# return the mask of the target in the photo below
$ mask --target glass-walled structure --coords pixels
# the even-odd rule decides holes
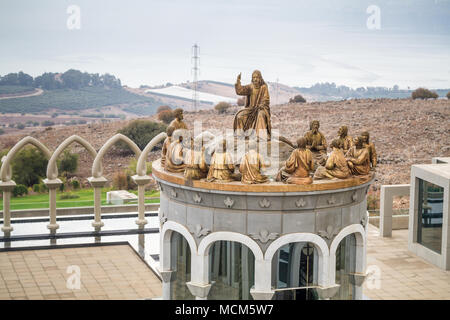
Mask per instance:
[[[342,239],[336,251],[336,277],[335,282],[340,285],[338,293],[331,299],[335,300],[352,300],[355,295],[355,287],[351,280],[352,275],[356,272],[356,238],[354,234],[351,234]]]
[[[317,250],[312,243],[304,242],[297,242],[285,245],[278,250],[274,256],[273,261],[273,274],[277,274],[274,278],[275,295],[274,299],[279,300],[318,300],[316,289],[317,285],[318,255]]]
[[[441,254],[442,240],[443,206],[444,188],[419,178],[419,189],[418,212],[417,242],[430,249]]]
[[[212,286],[207,299],[216,300],[222,299],[233,300],[252,300],[250,290],[254,284],[254,277],[255,259],[251,250],[246,246],[240,243],[231,241],[218,241],[212,244],[209,253],[209,259],[210,271],[209,275]]]
[[[450,209],[450,164],[446,163],[441,163],[435,158],[433,164],[415,165],[411,166],[411,176],[410,195],[409,230],[408,248],[413,253],[444,270],[450,270],[450,223],[449,219]]]
[[[195,298],[193,296],[186,285],[191,279],[191,254],[189,245],[185,238],[181,234],[177,232],[173,231],[171,237],[171,270],[174,271],[174,276],[171,286],[171,298],[175,300],[191,300]]]

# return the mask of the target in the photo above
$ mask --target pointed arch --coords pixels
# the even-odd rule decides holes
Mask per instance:
[[[157,144],[167,138],[167,134],[165,132],[161,132],[150,141],[143,150],[138,159],[136,169],[136,173],[138,176],[142,176],[146,175],[147,169],[146,163],[146,159],[148,155]]]
[[[10,165],[11,162],[14,157],[22,148],[28,144],[30,144],[34,146],[42,152],[47,159],[51,159],[51,152],[46,146],[36,139],[30,136],[27,136],[14,145],[14,146],[8,153],[3,161],[0,171],[0,178],[3,182],[7,182],[11,180],[12,172]]]
[[[47,168],[47,179],[52,180],[57,179],[58,175],[58,169],[56,163],[59,156],[70,144],[76,142],[83,146],[90,154],[95,160],[97,153],[96,151],[89,142],[82,138],[77,135],[72,135],[62,142],[54,152],[49,161]]]
[[[119,133],[115,135],[108,140],[106,142],[99,151],[96,156],[92,167],[92,176],[95,178],[99,178],[103,176],[103,169],[102,164],[103,158],[107,151],[115,144],[119,141],[126,143],[132,150],[135,154],[136,158],[140,157],[141,151],[137,145],[129,138],[124,135]]]

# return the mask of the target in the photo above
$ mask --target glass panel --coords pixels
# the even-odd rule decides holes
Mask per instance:
[[[341,284],[338,293],[331,300],[352,300],[354,296],[354,285],[350,282],[350,278],[351,274],[355,272],[356,268],[356,238],[354,234],[351,234],[342,239],[336,251],[336,278],[335,280],[336,284]]]
[[[307,289],[302,287],[309,287],[317,285],[317,271],[318,257],[317,250],[311,243],[301,242],[287,244],[280,248],[274,256],[274,264],[275,284],[277,289],[274,300],[313,300],[318,299],[317,293],[314,288]]]
[[[210,262],[210,280],[212,284],[208,299],[213,300],[223,299],[230,300],[252,300],[250,290],[254,283],[254,270],[255,260],[252,251],[247,247],[240,243],[229,241],[217,241],[211,246],[209,254]]]
[[[430,249],[440,254],[441,253],[442,239],[443,206],[444,188],[421,179],[419,179],[419,194],[418,217],[417,242]]]
[[[187,242],[183,236],[173,230],[171,238],[171,269],[175,272],[173,280],[171,284],[171,296],[173,300],[193,300],[194,298],[187,287],[186,282],[189,282],[191,278],[191,257],[190,248]]]

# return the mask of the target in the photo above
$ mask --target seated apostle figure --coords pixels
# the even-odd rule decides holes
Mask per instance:
[[[241,182],[247,184],[253,184],[264,183],[268,181],[268,177],[261,174],[261,171],[265,166],[262,156],[257,152],[257,142],[253,139],[251,139],[248,144],[249,150],[243,157],[240,164],[239,171],[242,173]]]
[[[186,165],[184,159],[183,136],[182,134],[175,134],[178,132],[174,130],[173,140],[170,144],[167,149],[165,164],[165,170],[176,173],[184,172]]]
[[[204,178],[206,178],[208,171],[208,167],[206,163],[205,158],[204,148],[202,145],[202,140],[200,139],[196,141],[191,137],[190,148],[186,152],[185,160],[186,166],[184,173],[184,176],[186,179],[197,180]]]
[[[311,151],[306,148],[306,140],[303,136],[297,140],[297,148],[293,150],[291,154],[283,166],[278,173],[276,180],[291,184],[311,184],[313,180],[312,179],[309,174],[314,168],[314,162]]]
[[[355,145],[347,152],[346,157],[348,165],[353,175],[365,175],[369,173],[371,168],[370,165],[370,161],[369,152],[368,148],[364,147],[363,142],[363,138],[358,136],[355,140]]]
[[[206,181],[211,182],[217,181],[220,182],[228,182],[233,181],[234,165],[232,157],[230,153],[226,150],[227,146],[226,140],[224,138],[214,152],[212,157]]]
[[[167,137],[164,142],[162,147],[161,156],[161,167],[164,168],[165,168],[165,164],[167,151],[172,141],[172,135],[175,129],[174,127],[170,126],[169,126],[166,131]]]
[[[319,166],[316,171],[314,175],[314,179],[345,179],[351,176],[351,173],[347,163],[347,161],[341,148],[340,149],[341,144],[339,140],[334,139],[331,144],[332,151],[326,162],[325,166]]]

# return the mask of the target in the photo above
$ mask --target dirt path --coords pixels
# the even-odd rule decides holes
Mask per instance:
[[[14,98],[19,98],[35,96],[41,95],[43,92],[43,90],[38,88],[34,91],[30,93],[30,92],[23,94],[12,95],[4,96],[0,96],[0,100],[2,100]]]

